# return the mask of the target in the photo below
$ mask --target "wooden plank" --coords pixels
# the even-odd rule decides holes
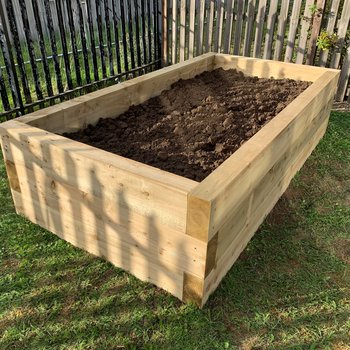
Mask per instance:
[[[167,265],[152,261],[152,257],[138,251],[137,247],[133,248],[124,244],[119,245],[108,238],[108,242],[101,239],[105,232],[99,232],[98,234],[88,233],[89,228],[77,222],[72,223],[65,213],[58,213],[48,207],[46,210],[46,215],[28,206],[17,208],[20,213],[32,221],[49,230],[70,243],[95,255],[101,257],[131,273],[141,280],[149,282],[159,286],[182,300],[183,286],[183,272],[179,269],[173,270]],[[63,228],[63,232],[57,229],[61,224]],[[20,196],[16,193],[14,193],[15,200]],[[68,234],[65,232],[72,232],[73,230],[74,234]],[[31,200],[30,198],[24,197],[25,200]],[[38,206],[41,204],[33,202]]]
[[[267,21],[267,30],[265,38],[264,54],[263,55],[264,59],[270,59],[272,54],[272,47],[274,32],[275,23],[277,18],[277,12],[278,0],[271,0],[269,10]]]
[[[172,7],[172,64],[178,63],[177,62],[177,18],[177,3],[179,3],[175,0],[173,0]]]
[[[285,32],[288,15],[289,7],[289,0],[282,0],[281,7],[278,19],[277,37],[275,43],[275,47],[273,59],[276,60],[281,60],[282,58],[282,52],[285,39]]]
[[[228,219],[219,231],[217,256],[221,257],[229,247],[231,243],[239,234],[249,222],[254,214],[258,212],[266,198],[278,187],[282,179],[287,175],[289,179],[295,175],[290,171],[302,152],[309,149],[307,146],[315,136],[322,125],[328,120],[329,114],[329,109],[313,116],[307,115],[301,116],[305,121],[305,126],[301,131],[290,143],[285,153],[269,170],[264,177],[258,180],[246,194],[244,199],[240,202],[240,206],[231,212]],[[331,100],[327,105],[330,105],[333,100],[333,96]],[[278,197],[283,193],[281,192]]]
[[[194,43],[195,25],[195,8],[196,8],[195,4],[195,0],[190,0],[189,19],[189,57],[190,59],[194,57]]]
[[[330,71],[325,73],[313,84],[295,100],[284,109],[279,115],[270,122],[268,128],[263,128],[204,180],[192,191],[189,196],[208,204],[211,212],[210,221],[211,223],[208,232],[202,234],[210,239],[220,228],[234,208],[244,196],[248,188],[259,178],[263,177],[271,166],[271,159],[278,160],[279,156],[283,155],[290,141],[285,135],[292,132],[295,136],[304,126],[301,122],[299,116],[308,113],[317,114],[323,109],[323,101],[328,101],[334,94],[339,73]]]
[[[120,201],[122,193],[118,189],[118,194],[111,200],[105,196],[101,198],[81,191],[70,185],[65,184],[47,175],[38,167],[31,169],[25,164],[20,164],[16,162],[20,179],[19,184],[22,189],[22,199],[27,198],[23,203],[27,206],[33,207],[33,204],[50,209],[58,219],[61,212],[65,216],[65,220],[87,229],[81,231],[88,236],[93,237],[103,231],[109,243],[113,242],[117,245],[135,247],[146,256],[154,257],[158,261],[175,268],[175,267],[199,277],[203,277],[205,267],[206,245],[195,239],[178,231],[165,227],[155,215],[145,216],[131,210],[125,203]],[[63,231],[61,226],[62,234],[69,235],[75,231]],[[177,251],[178,246],[184,246],[181,250]],[[129,195],[125,191],[125,196]],[[35,204],[31,199],[35,199]]]
[[[292,63],[280,62],[251,58],[247,58],[239,56],[234,56],[222,54],[215,54],[215,62],[214,69],[220,68],[227,69],[235,68],[241,71],[246,75],[267,78],[272,77],[280,79],[284,78],[288,78],[296,80],[315,81],[322,76],[324,72],[324,68],[308,66],[296,65]],[[337,70],[329,70],[337,73]]]
[[[346,53],[346,54],[343,60],[342,65],[340,76],[337,93],[336,94],[336,100],[339,101],[343,101],[345,98],[346,93],[349,85],[350,69],[350,47],[348,47]]]
[[[350,16],[350,2],[346,1],[345,3],[344,1],[341,17],[338,23],[337,28],[338,26],[337,34],[340,41],[340,43],[337,50],[334,50],[331,61],[330,67],[333,68],[338,68],[339,66],[340,61],[341,57],[341,51],[344,46],[344,43],[348,28],[349,24]]]
[[[168,60],[168,39],[169,35],[168,26],[168,2],[167,0],[163,0],[162,3],[162,65],[163,67],[168,65],[169,61]],[[145,53],[146,52],[145,47],[145,30],[144,19],[145,21],[143,10],[143,6],[141,2],[141,10],[143,29],[142,28],[143,41],[143,45],[144,51]],[[144,57],[143,58],[144,64],[146,64],[146,57],[145,59],[146,54],[144,53]]]
[[[258,10],[256,18],[256,27],[253,52],[253,57],[255,57],[259,58],[261,53],[262,42],[263,36],[263,32],[265,19],[266,7],[267,0],[262,0],[258,2]]]
[[[298,43],[297,52],[296,63],[298,64],[302,64],[304,59],[304,57],[306,54],[306,47],[309,31],[310,26],[313,15],[311,13],[311,7],[314,3],[314,0],[307,0],[306,3],[304,13],[301,20],[301,27],[299,39]]]
[[[242,1],[238,1],[237,6],[237,11],[235,27],[234,40],[234,45],[233,54],[236,55],[240,54],[241,44],[242,28],[243,24],[242,18],[243,20],[244,2]]]
[[[239,256],[262,222],[265,217],[262,213],[266,212],[270,212],[279,198],[281,193],[283,193],[288,186],[293,176],[300,168],[324,134],[328,123],[328,118],[326,120],[309,142],[305,150],[300,155],[289,171],[274,190],[268,194],[261,205],[251,218],[249,222],[232,242],[224,254],[220,257],[216,263],[216,267],[206,279],[204,285],[204,294],[202,302],[202,306],[205,303],[211,293],[215,290],[222,279]],[[330,104],[327,108],[328,114],[330,110]]]
[[[221,52],[221,47],[222,31],[223,27],[224,9],[224,1],[222,0],[217,0],[216,5],[216,22],[214,40],[214,52]]]
[[[328,16],[328,21],[327,23],[326,32],[330,34],[334,32],[335,23],[336,23],[340,0],[333,0],[331,3],[331,7]],[[327,50],[321,50],[319,60],[319,66],[321,67],[325,67],[327,63],[329,51]]]
[[[209,0],[209,4],[207,20],[206,33],[206,52],[210,52],[212,49],[213,35],[214,15],[214,0]]]
[[[183,62],[185,59],[185,43],[186,23],[186,0],[181,0],[180,3],[180,48],[179,46],[180,54],[180,62]]]
[[[251,46],[252,32],[254,20],[255,12],[255,0],[249,0],[248,2],[246,14],[246,19],[247,17],[246,23],[244,39],[243,50],[243,56],[251,56]]]
[[[317,0],[317,11],[313,17],[310,40],[309,39],[309,44],[307,56],[306,64],[311,65],[315,64],[314,63],[315,58],[316,54],[316,45],[318,37],[319,36],[321,27],[324,10],[325,6],[325,1],[327,0]]]
[[[196,54],[194,55],[198,56],[202,54],[203,52],[203,44],[204,28],[204,24],[205,4],[205,0],[199,0],[199,10],[197,18],[198,23],[197,30],[197,35],[196,50]]]
[[[197,58],[158,70],[143,76],[138,77],[110,87],[105,88],[45,109],[34,112],[16,120],[49,131],[59,133],[75,131],[97,122],[99,118],[115,117],[126,111],[132,105],[136,105],[142,103],[150,98],[158,95],[164,90],[169,88],[172,84],[180,79],[188,79],[207,70],[211,70],[214,64],[214,53],[209,53]]]
[[[20,183],[17,171],[16,166],[13,161],[9,160],[5,160],[5,165],[9,182],[11,190],[19,192],[21,192],[21,190]]]
[[[291,62],[293,57],[294,45],[299,21],[299,17],[301,5],[301,0],[294,0],[293,5],[290,23],[288,35],[287,43],[284,60],[286,62]]]
[[[226,53],[230,53],[231,43],[232,28],[233,18],[233,1],[231,0],[227,0],[226,7],[226,17],[224,33],[223,41],[224,39],[223,48],[223,52]]]

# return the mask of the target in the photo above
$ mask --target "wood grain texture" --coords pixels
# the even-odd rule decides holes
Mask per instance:
[[[301,19],[301,26],[299,39],[297,48],[297,52],[296,63],[298,64],[302,64],[304,59],[304,57],[306,54],[306,46],[310,27],[312,18],[311,9],[311,5],[315,4],[314,3],[314,0],[307,0],[306,3],[304,13]]]
[[[197,0],[199,1],[198,14],[197,19],[198,23],[197,30],[197,35],[196,52],[196,56],[202,55],[203,51],[203,47],[204,41],[203,43],[204,33],[204,25],[205,5],[205,0]]]
[[[224,0],[216,0],[216,21],[214,39],[214,52],[216,52],[220,53],[221,51],[222,31],[223,26],[224,10]]]
[[[308,46],[308,50],[307,55],[306,64],[310,65],[314,64],[316,53],[317,46],[316,48],[316,46],[318,37],[320,33],[323,16],[326,3],[326,0],[317,0],[316,3],[317,10],[312,19],[311,30],[310,38]]]
[[[189,57],[190,59],[193,58],[194,54],[194,47],[195,27],[195,12],[196,4],[195,0],[190,0],[189,17]]]
[[[340,43],[337,50],[334,50],[331,61],[330,66],[332,68],[338,68],[339,66],[340,61],[341,57],[341,51],[344,46],[345,42],[345,38],[347,33],[348,28],[350,19],[350,2],[345,0],[342,10],[341,16],[337,24],[337,35],[339,39]]]
[[[326,30],[327,33],[333,33],[334,31],[335,26],[337,18],[338,9],[339,9],[340,0],[332,0],[328,20]],[[319,60],[319,66],[321,67],[325,67],[327,63],[329,51],[327,50],[321,50]]]
[[[282,52],[285,39],[285,35],[286,25],[288,17],[289,5],[289,0],[282,0],[281,7],[278,19],[278,23],[277,34],[274,53],[273,59],[276,60],[281,60],[282,58]]]
[[[254,44],[253,53],[253,57],[258,58],[260,58],[261,54],[261,50],[263,38],[264,29],[264,25],[266,10],[267,0],[262,0],[258,2],[258,10],[256,18],[256,26]]]
[[[244,1],[238,1],[237,4],[237,10],[235,27],[234,38],[234,43],[233,54],[237,56],[240,52],[241,48],[241,40],[243,24],[243,23]]]
[[[246,192],[256,180],[264,176],[269,169],[272,159],[278,159],[278,155],[283,154],[288,146],[290,140],[285,136],[293,130],[294,131],[303,129],[303,124],[297,116],[307,113],[319,113],[323,107],[323,101],[328,101],[334,94],[339,72],[329,71],[324,73],[323,69],[319,68],[321,75],[311,86],[281,112],[278,117],[274,118],[269,124],[269,128],[263,128],[229,158],[196,187],[190,194],[198,199],[205,201],[211,204],[211,212],[210,225],[208,235],[208,241],[219,230],[230,214],[244,197]],[[303,68],[306,72],[309,67],[295,66]]]
[[[212,49],[213,35],[214,15],[214,9],[215,5],[214,0],[209,0],[209,2],[207,10],[207,15],[206,34],[206,41],[205,50],[206,52],[210,52]]]
[[[233,0],[227,0],[226,7],[226,17],[224,33],[224,37],[223,52],[226,53],[230,53],[231,45],[232,26],[233,20]],[[241,21],[240,20],[237,16],[237,21]]]
[[[185,50],[186,52],[185,44],[186,24],[186,0],[181,0],[180,5],[180,62],[183,62],[185,59]]]
[[[246,15],[247,21],[245,29],[244,39],[243,48],[243,56],[251,56],[251,47],[252,31],[254,22],[255,10],[255,0],[249,0],[247,7]]]
[[[294,48],[296,35],[300,18],[300,10],[302,1],[300,0],[294,0],[290,22],[288,34],[287,44],[286,47],[284,61],[287,62],[291,62],[293,57]]]
[[[203,279],[205,272],[207,244],[186,235],[187,193],[197,183],[178,176],[178,184],[173,187],[171,178],[161,179],[166,173],[156,169],[147,168],[141,176],[143,164],[131,163],[126,158],[124,164],[129,170],[124,167],[122,158],[114,159],[112,155],[30,126],[12,121],[1,127],[2,143],[7,164],[11,165],[11,178],[14,174],[12,164],[16,164],[18,187],[12,188],[17,211],[32,221],[42,226],[80,248],[101,257],[126,270],[143,280],[159,285],[181,299],[183,290],[182,282],[184,272]]]
[[[289,78],[297,80],[302,80],[314,82],[325,72],[324,68],[308,66],[298,65],[292,63],[278,62],[267,60],[222,54],[217,54],[215,57],[215,62],[214,69],[221,67],[224,69],[236,68],[245,74],[251,76],[256,76],[266,78],[274,77],[277,78]],[[338,70],[329,70],[336,73]]]
[[[172,27],[171,25],[172,31],[172,64],[176,64],[178,62],[177,59],[177,46],[178,48],[177,42],[178,38],[177,31],[178,26],[177,25],[178,18],[177,3],[179,3],[175,0],[173,0],[172,5]]]
[[[350,73],[350,47],[348,47],[344,56],[342,64],[340,76],[336,98],[337,101],[343,101],[345,98],[346,93],[348,88]]]
[[[278,0],[272,0],[270,3],[269,11],[267,19],[267,30],[265,38],[264,54],[263,57],[265,59],[270,59],[272,54],[272,46],[274,33],[274,29],[277,17],[277,14]]]
[[[328,113],[326,118],[323,123],[319,127],[317,131],[311,138],[303,150],[296,158],[292,166],[288,169],[288,173],[284,176],[270,192],[266,193],[266,195],[260,206],[250,216],[243,228],[237,235],[233,237],[231,242],[224,253],[220,257],[216,264],[216,268],[209,274],[204,283],[204,288],[202,304],[204,304],[210,295],[217,287],[222,279],[239,256],[246,246],[266,216],[272,209],[289,184],[293,176],[301,167],[324,134],[328,124],[328,118],[331,105],[329,103]]]

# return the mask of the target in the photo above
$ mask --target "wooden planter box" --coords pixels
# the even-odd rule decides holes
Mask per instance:
[[[324,134],[337,85],[339,72],[335,70],[219,54],[210,53],[199,57],[39,111],[0,125],[1,142],[13,198],[17,212],[76,246],[105,259],[143,280],[151,282],[185,301],[192,300],[202,307],[237,258]],[[312,85],[282,111],[205,179],[199,183],[54,134],[75,131],[101,118],[116,116],[127,110],[130,105],[141,103],[162,91],[181,78],[188,79],[204,71],[209,71],[219,67],[237,69],[248,75],[263,77],[287,78],[312,81]]]

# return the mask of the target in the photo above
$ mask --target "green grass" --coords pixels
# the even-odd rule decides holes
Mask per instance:
[[[112,265],[75,248],[46,231],[15,214],[8,188],[3,161],[0,162],[0,229],[1,235],[0,252],[1,264],[0,287],[0,349],[168,349],[349,349],[350,337],[350,114],[333,112],[327,134],[268,218],[220,285],[203,310],[183,304],[173,297],[147,283],[143,283]]]

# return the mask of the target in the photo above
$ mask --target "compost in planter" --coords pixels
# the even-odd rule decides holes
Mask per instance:
[[[200,182],[283,109],[312,83],[287,79],[263,79],[245,76],[236,70],[225,70],[221,68],[209,72],[205,72],[192,79],[180,80],[172,85],[171,89],[164,91],[158,96],[150,99],[142,104],[130,107],[128,111],[116,118],[100,119],[96,125],[90,125],[81,131],[63,135],[70,138],[99,148]]]

